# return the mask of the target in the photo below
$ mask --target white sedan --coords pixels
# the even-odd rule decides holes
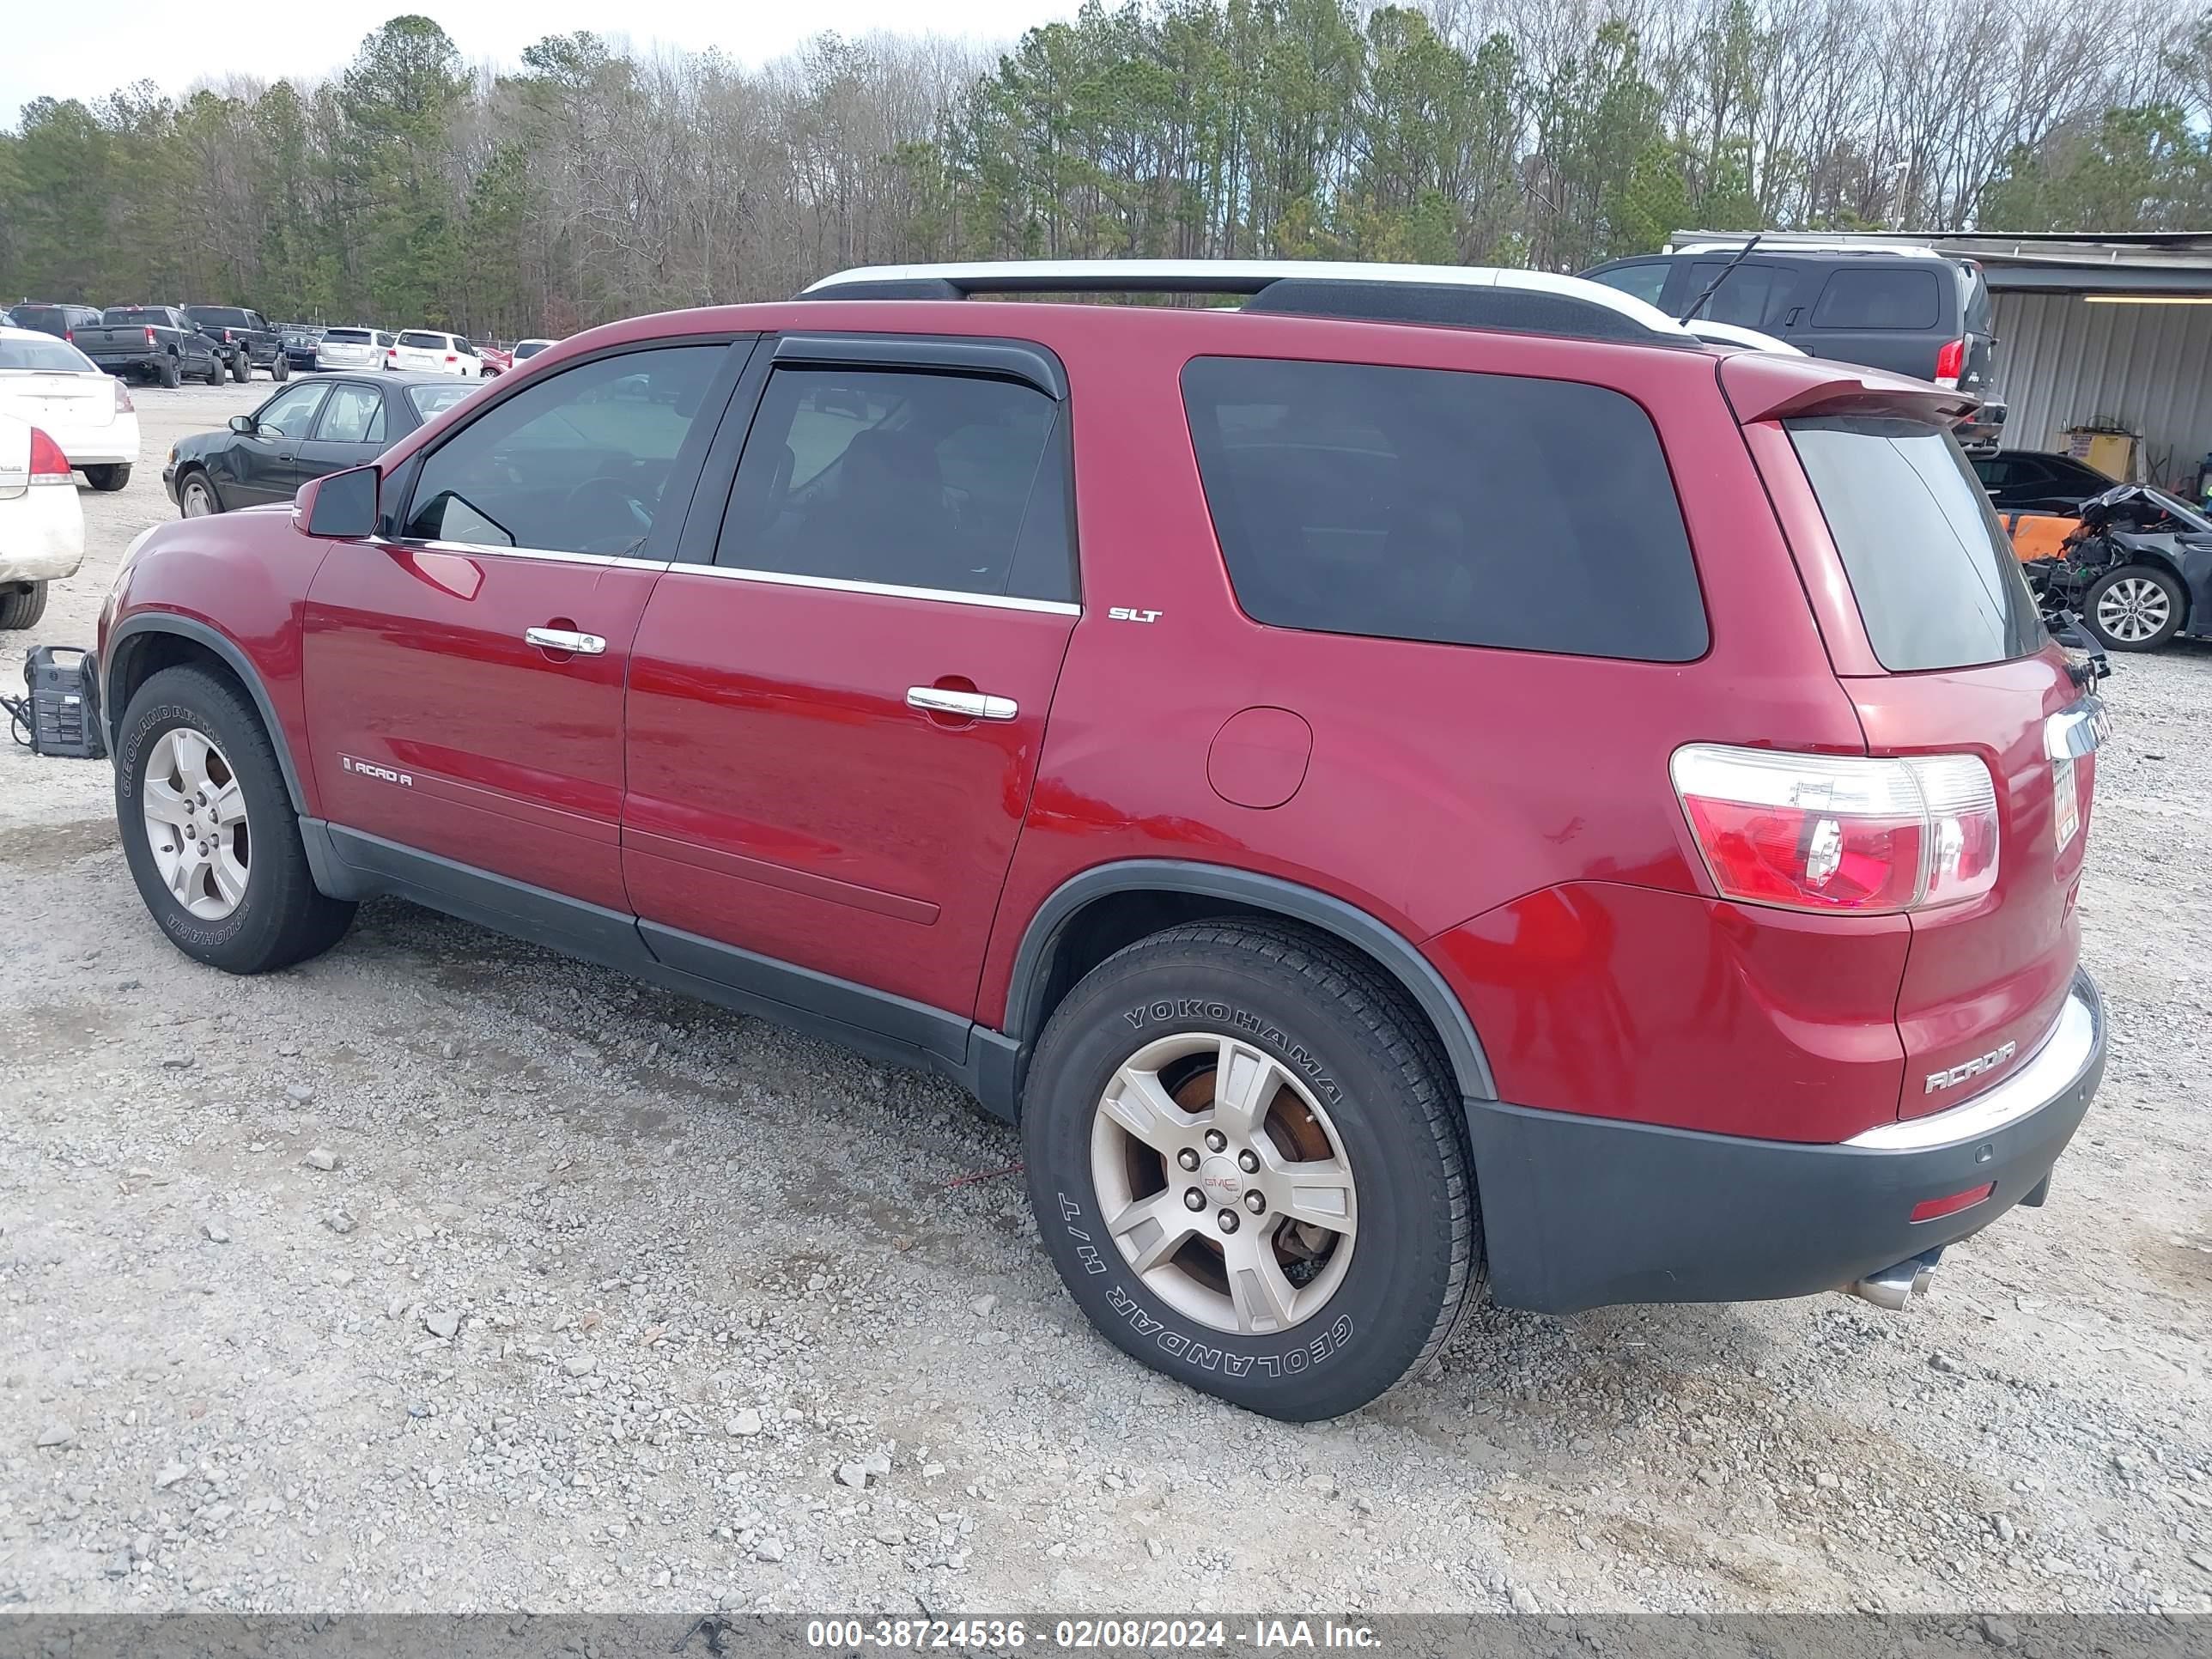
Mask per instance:
[[[70,466],[58,443],[45,431],[13,415],[0,412],[0,629],[20,629],[35,625],[46,610],[48,583],[74,574],[82,562],[84,542],[82,515]]]
[[[124,379],[104,373],[71,343],[40,331],[0,327],[0,412],[43,429],[96,490],[118,491],[126,484],[141,451],[138,418]]]
[[[387,356],[387,366],[396,369],[412,369],[467,378],[483,378],[483,362],[476,349],[465,337],[446,332],[410,330],[399,333],[395,345]]]

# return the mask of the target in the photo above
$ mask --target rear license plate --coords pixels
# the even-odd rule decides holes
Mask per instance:
[[[2057,846],[2061,852],[2069,845],[2079,829],[2079,804],[2075,762],[2071,757],[2061,757],[2052,760]]]

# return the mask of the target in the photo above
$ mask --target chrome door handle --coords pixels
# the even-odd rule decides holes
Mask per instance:
[[[914,686],[908,690],[905,701],[909,707],[928,712],[945,714],[972,719],[1006,721],[1017,717],[1019,709],[1015,701],[1006,697],[931,686]]]
[[[524,637],[527,643],[544,649],[562,651],[582,655],[598,655],[605,653],[607,641],[601,636],[573,630],[538,627],[526,629]]]

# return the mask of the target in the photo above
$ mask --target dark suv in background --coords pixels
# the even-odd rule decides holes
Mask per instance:
[[[99,307],[76,304],[26,301],[10,307],[8,313],[13,326],[40,331],[68,341],[76,328],[97,325],[101,318]]]
[[[1676,252],[1618,259],[1584,273],[1589,278],[1650,302],[1671,316],[1683,318],[1709,288],[1712,291],[1697,314],[1706,319],[1761,331],[1817,357],[1904,374],[1978,395],[1983,405],[1955,434],[1969,449],[1994,447],[2001,434],[2006,410],[1995,380],[1993,306],[1979,264],[1920,248],[1814,250],[1759,246],[1735,264],[1741,246],[1707,242]]]

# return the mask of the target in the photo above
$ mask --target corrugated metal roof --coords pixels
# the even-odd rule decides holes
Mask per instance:
[[[1999,383],[2008,405],[2004,447],[2036,450],[2057,448],[2063,428],[2108,422],[2143,434],[2153,481],[2164,483],[2194,474],[2198,459],[2212,447],[2212,306],[2091,303],[2072,295],[2006,292],[1996,295]]]

